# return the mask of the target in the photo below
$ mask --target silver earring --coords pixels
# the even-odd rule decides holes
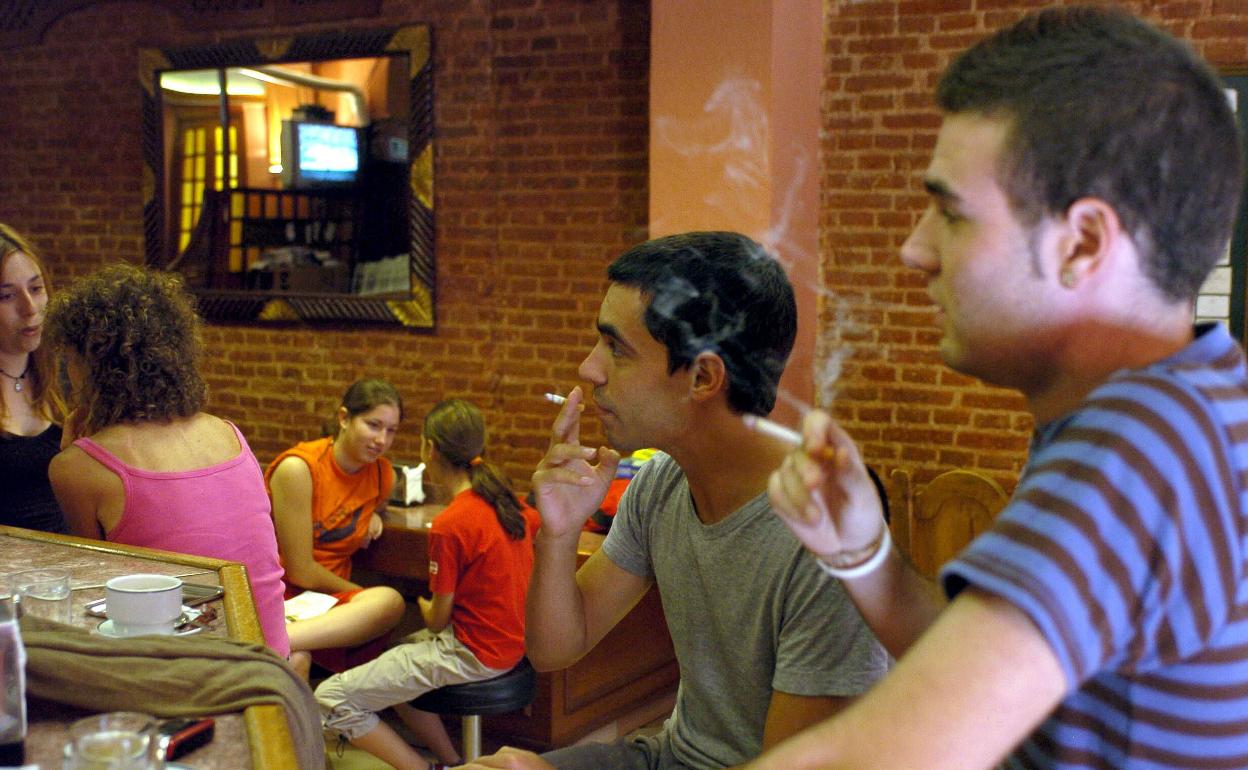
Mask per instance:
[[[1073,288],[1076,283],[1076,277],[1073,271],[1065,268],[1060,275],[1060,281],[1062,286],[1066,288]]]

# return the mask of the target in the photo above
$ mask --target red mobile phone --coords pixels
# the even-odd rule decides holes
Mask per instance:
[[[185,718],[183,719],[169,719],[161,723],[158,729],[161,752],[165,760],[174,760],[208,743],[215,735],[215,721],[210,718]]]

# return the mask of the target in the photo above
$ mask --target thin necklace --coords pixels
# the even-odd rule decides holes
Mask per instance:
[[[14,381],[14,390],[20,393],[23,389],[23,382],[29,370],[30,362],[28,357],[26,365],[21,374],[14,376],[1,369],[0,368],[0,373]]]

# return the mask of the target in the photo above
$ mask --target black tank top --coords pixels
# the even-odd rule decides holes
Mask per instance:
[[[68,533],[67,524],[54,496],[48,477],[48,468],[51,458],[59,452],[62,433],[61,426],[54,424],[37,436],[27,437],[0,432],[0,498],[0,524],[59,533]]]

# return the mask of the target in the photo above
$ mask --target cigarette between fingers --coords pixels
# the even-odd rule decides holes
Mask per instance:
[[[796,448],[804,448],[804,441],[802,435],[795,430],[757,415],[747,414],[742,418],[746,425],[755,431],[779,440]],[[826,446],[811,455],[825,461],[837,460],[838,454],[837,449],[831,446]]]
[[[562,405],[566,403],[567,399],[566,397],[555,393],[548,393],[550,392],[544,394],[544,398],[552,403],[559,405]]]

